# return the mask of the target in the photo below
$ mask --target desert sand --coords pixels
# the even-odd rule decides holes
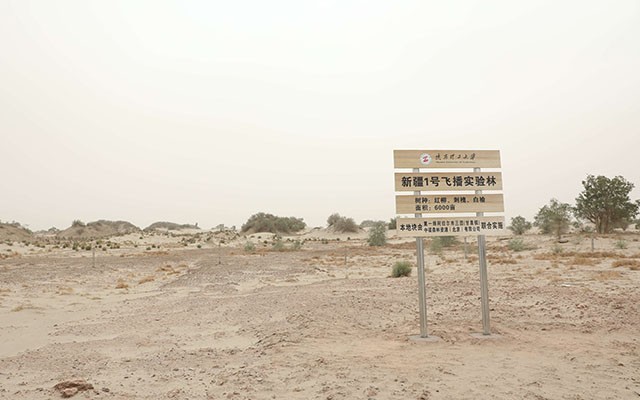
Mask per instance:
[[[6,259],[0,260],[0,399],[61,399],[62,391],[53,387],[66,381],[81,380],[89,384],[67,393],[75,398],[108,399],[640,399],[640,234],[632,233],[596,238],[594,253],[588,236],[570,235],[568,243],[560,244],[539,234],[523,237],[531,249],[517,252],[507,249],[508,238],[491,238],[488,245],[491,337],[481,339],[472,335],[481,331],[478,262],[471,239],[467,258],[461,244],[427,256],[428,331],[441,339],[426,344],[408,339],[420,332],[416,273],[404,278],[389,278],[394,261],[415,261],[415,241],[394,238],[385,247],[368,247],[363,234],[333,235],[319,229],[289,240],[306,240],[299,250],[273,251],[270,234],[255,234],[247,239],[234,233],[132,234],[109,239],[119,245],[97,250],[94,263],[93,250],[75,249],[44,242],[40,245],[2,242],[0,250]],[[256,244],[254,252],[245,250],[247,240]]]

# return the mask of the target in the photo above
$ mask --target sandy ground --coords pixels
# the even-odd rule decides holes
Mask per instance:
[[[482,330],[480,308],[477,257],[465,257],[462,246],[427,256],[428,332],[441,340],[421,344],[408,339],[419,332],[416,272],[409,278],[389,278],[392,263],[402,260],[415,261],[415,246],[412,242],[370,249],[361,238],[306,242],[301,251],[244,251],[241,241],[223,246],[212,244],[180,246],[177,238],[152,237],[160,249],[145,250],[151,242],[127,246],[140,238],[119,239],[122,248],[98,253],[94,267],[91,252],[1,244],[0,250],[13,256],[0,261],[0,399],[49,399],[62,397],[53,387],[65,380],[85,379],[94,389],[79,392],[74,398],[117,399],[640,399],[640,235],[625,235],[625,249],[618,249],[619,238],[597,239],[595,253],[590,252],[590,239],[575,236],[554,254],[554,242],[538,235],[524,238],[535,249],[518,252],[508,250],[507,241],[491,240],[488,247],[492,337],[484,340],[470,335]]]

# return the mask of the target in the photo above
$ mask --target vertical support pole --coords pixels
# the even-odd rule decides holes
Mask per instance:
[[[482,319],[483,331],[483,335],[490,335],[490,325],[488,283],[488,277],[486,259],[486,242],[485,235],[478,235],[478,248],[480,277],[481,295]],[[479,217],[485,214],[482,212],[479,212],[475,215]],[[480,168],[474,168],[474,172],[481,172]],[[477,195],[482,194],[482,189],[475,192]]]
[[[591,238],[591,252],[594,252],[594,236],[592,233]]]
[[[95,263],[96,259],[96,255],[95,251],[96,243],[94,243],[92,247],[92,265],[94,269],[96,265]]]
[[[419,297],[420,325],[420,338],[428,338],[427,323],[427,312],[426,289],[425,271],[424,262],[424,242],[422,237],[416,237],[417,263],[418,275]],[[420,168],[414,168],[412,172],[418,173],[420,172]],[[416,190],[413,195],[419,196],[421,192]],[[422,217],[422,213],[416,213],[414,217]]]
[[[468,258],[468,249],[467,236],[464,236],[464,256],[465,262]]]

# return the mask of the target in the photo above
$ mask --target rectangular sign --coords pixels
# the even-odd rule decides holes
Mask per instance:
[[[502,174],[499,172],[491,172],[477,173],[473,172],[465,173],[408,173],[395,173],[395,191],[464,191],[487,190],[502,190]]]
[[[504,220],[504,216],[484,216],[482,217],[459,217],[437,218],[397,218],[397,232],[399,236],[408,237],[451,236],[484,235],[502,235],[506,234]]]
[[[394,168],[501,168],[500,154],[499,150],[394,150]]]
[[[478,195],[464,194],[447,194],[443,195],[423,195],[419,196],[411,195],[400,195],[396,196],[396,214],[429,213],[465,213],[488,212],[504,212],[504,200],[502,194],[482,194]]]

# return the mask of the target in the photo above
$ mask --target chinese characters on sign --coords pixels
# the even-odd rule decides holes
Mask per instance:
[[[502,190],[502,176],[500,172],[492,172],[488,173],[395,173],[395,191],[453,191],[498,190]]]
[[[400,192],[414,192],[413,195],[396,195],[396,214],[416,214],[423,217],[409,218],[398,217],[397,224],[398,233],[402,236],[476,235],[503,234],[505,229],[504,216],[488,216],[432,218],[431,215],[453,214],[504,213],[504,201],[502,192],[502,173],[497,171],[474,172],[484,168],[496,169],[501,167],[499,151],[487,150],[395,150],[394,155],[395,168],[412,168],[413,172],[395,172],[395,191]],[[420,168],[437,169],[450,169],[454,171],[434,172],[418,172]],[[420,192],[439,193],[437,194],[424,194]],[[471,173],[470,168],[476,169]]]
[[[466,217],[444,218],[398,218],[397,223],[397,227],[399,233],[408,233],[408,236],[421,236],[417,233],[429,233],[437,235],[467,234],[480,235],[502,234],[504,229],[504,217],[499,216],[495,217]]]
[[[487,212],[503,212],[503,194],[462,195],[464,194],[442,194],[440,195],[408,195],[396,196],[396,209],[398,214],[429,213],[464,213]]]
[[[395,168],[501,168],[499,151],[491,150],[394,150],[394,162]]]

